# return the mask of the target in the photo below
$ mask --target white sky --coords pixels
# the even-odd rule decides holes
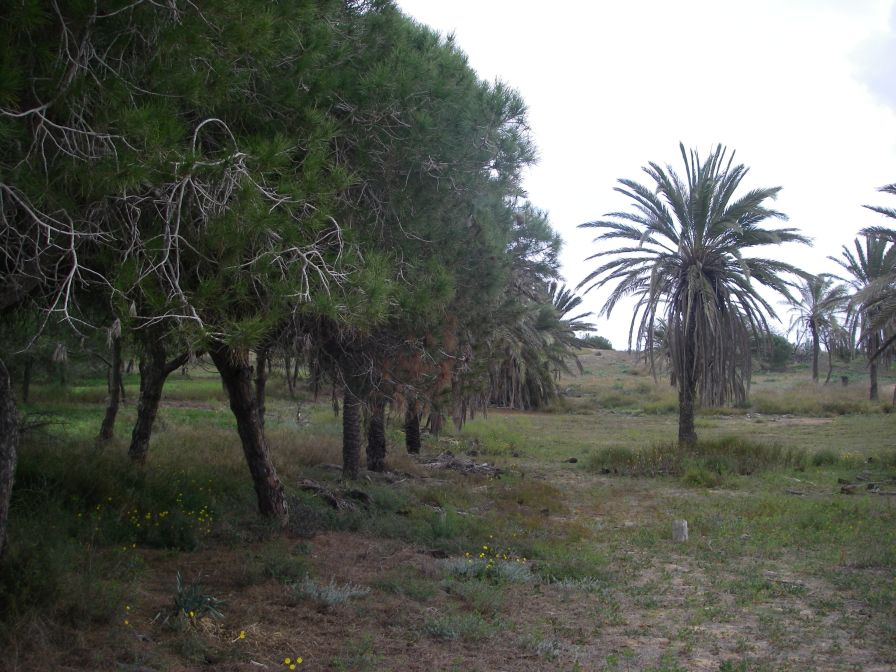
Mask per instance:
[[[790,246],[772,254],[813,272],[834,272],[839,267],[828,261],[864,227],[888,222],[861,204],[896,206],[891,196],[877,193],[879,187],[896,181],[896,0],[552,0],[398,0],[404,12],[444,34],[453,32],[472,65],[485,80],[501,79],[519,90],[529,106],[529,119],[541,159],[525,182],[532,204],[549,212],[551,222],[564,238],[563,275],[573,287],[595,266],[583,259],[599,249],[591,242],[595,230],[577,230],[576,225],[629,206],[625,198],[613,191],[617,178],[648,179],[639,169],[650,160],[681,169],[678,141],[705,153],[719,142],[737,151],[737,160],[750,168],[744,187],[784,187],[774,206],[790,216],[789,224],[815,239],[814,247]],[[596,320],[598,331],[618,348],[626,347],[631,314],[627,306],[618,306],[610,320]],[[585,296],[587,308],[597,313],[606,295],[593,292]],[[786,308],[778,311],[787,323]]]

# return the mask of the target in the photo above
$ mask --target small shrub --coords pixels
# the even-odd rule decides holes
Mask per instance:
[[[719,487],[725,483],[725,479],[722,473],[709,468],[703,464],[696,464],[687,468],[682,477],[682,482],[687,485],[694,487],[711,488]]]
[[[499,629],[498,625],[485,620],[480,614],[473,613],[469,614],[449,615],[440,616],[430,619],[424,624],[424,631],[433,638],[448,641],[462,640],[467,641],[479,641],[489,638]]]
[[[334,606],[346,603],[352,599],[367,596],[370,592],[370,588],[349,583],[338,585],[333,578],[328,584],[319,585],[312,579],[306,576],[302,581],[292,586],[294,593],[300,597],[310,599],[329,606]]]
[[[185,584],[179,571],[177,572],[174,599],[174,616],[179,618],[186,617],[191,621],[206,616],[223,619],[223,615],[218,608],[223,603],[219,599],[207,594],[200,581],[201,576],[197,576],[191,583]]]

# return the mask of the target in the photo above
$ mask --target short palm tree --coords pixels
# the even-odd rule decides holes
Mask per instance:
[[[756,189],[739,196],[734,195],[749,170],[741,164],[733,165],[734,156],[719,144],[703,161],[696,152],[680,147],[686,173],[681,177],[672,167],[651,163],[643,169],[652,180],[649,186],[623,178],[616,190],[633,200],[633,211],[609,213],[607,218],[579,225],[604,231],[595,241],[624,241],[622,246],[592,255],[589,259],[609,257],[578,285],[588,291],[608,285],[616,285],[601,311],[608,316],[621,298],[631,296],[637,298],[629,336],[651,352],[655,328],[660,318],[666,321],[670,362],[679,393],[679,443],[695,443],[694,413],[697,403],[718,405],[731,401],[745,401],[751,363],[751,336],[769,333],[766,315],[775,316],[772,307],[756,290],[761,284],[788,297],[793,283],[785,275],[802,273],[793,266],[776,260],[743,256],[744,252],[757,246],[809,241],[791,228],[767,229],[760,226],[768,219],[787,219],[782,213],[765,206],[781,188]]]
[[[844,245],[840,257],[830,257],[852,276],[845,280],[854,288],[850,308],[849,321],[852,327],[856,329],[869,361],[869,374],[870,380],[869,399],[878,400],[878,364],[882,355],[886,357],[894,340],[894,317],[892,311],[893,281],[896,276],[896,244],[878,235],[865,235],[863,244],[857,237],[854,241],[854,251]]]
[[[790,327],[797,330],[799,338],[808,335],[812,343],[812,380],[817,383],[819,376],[818,366],[821,340],[829,341],[828,334],[837,325],[836,314],[846,306],[849,298],[849,291],[843,284],[835,284],[836,279],[828,274],[806,277],[798,287],[798,295],[792,303],[796,313]]]

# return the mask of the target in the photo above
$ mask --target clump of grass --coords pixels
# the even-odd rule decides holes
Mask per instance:
[[[497,582],[524,583],[531,581],[533,577],[527,558],[519,556],[512,552],[506,551],[489,544],[485,544],[475,553],[466,552],[462,558],[448,558],[441,563],[443,567],[449,575],[462,579],[485,579]]]
[[[640,450],[618,447],[603,448],[591,454],[585,464],[589,470],[606,473],[616,473],[632,476],[682,476],[691,471],[691,480],[699,482],[710,474],[724,475],[728,474],[747,475],[773,468],[785,468],[804,469],[807,463],[805,451],[789,448],[776,444],[766,444],[735,437],[727,437],[716,440],[701,441],[692,446],[681,446],[676,443],[657,444]]]
[[[328,584],[319,584],[310,577],[306,576],[302,581],[293,585],[292,589],[297,596],[308,599],[330,606],[334,606],[344,604],[350,600],[366,596],[370,593],[370,588],[349,583],[337,584],[333,578]]]
[[[752,406],[755,411],[763,414],[776,415],[831,416],[861,413],[879,413],[883,410],[880,404],[861,398],[856,389],[833,386],[818,387],[814,385],[802,385],[790,389],[758,391],[752,397]]]
[[[444,585],[446,591],[458,597],[480,615],[493,616],[501,610],[504,600],[504,592],[499,586],[481,581],[455,581],[451,580]]]
[[[586,593],[591,594],[600,593],[606,591],[608,586],[606,582],[596,577],[589,577],[573,578],[567,577],[550,582],[550,585],[561,592],[568,594]]]
[[[174,599],[174,617],[187,617],[191,621],[207,616],[214,618],[224,618],[219,608],[223,601],[207,593],[201,582],[201,575],[189,583],[185,583],[180,573],[177,571]]]
[[[432,580],[416,576],[407,576],[407,571],[403,570],[398,572],[390,573],[375,580],[372,584],[376,589],[388,592],[422,602],[426,601],[435,596],[438,591],[436,583]]]
[[[476,613],[446,615],[430,618],[424,625],[424,631],[430,636],[436,639],[448,641],[480,641],[489,638],[500,629],[500,625],[486,620],[480,615]]]
[[[811,458],[811,464],[816,467],[835,465],[840,461],[840,457],[837,452],[831,449],[823,449],[814,453]]]

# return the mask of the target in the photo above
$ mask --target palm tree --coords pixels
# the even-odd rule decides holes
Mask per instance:
[[[792,303],[796,314],[790,326],[791,330],[795,328],[799,337],[807,335],[812,339],[812,380],[817,383],[819,376],[818,366],[821,340],[828,341],[827,335],[836,325],[835,313],[844,307],[848,300],[848,290],[844,285],[834,284],[836,279],[828,274],[806,277],[798,287],[799,294]],[[829,358],[833,355],[829,352]]]
[[[696,152],[679,145],[686,171],[683,178],[670,167],[651,163],[643,169],[652,180],[650,187],[624,178],[616,190],[633,200],[632,212],[612,212],[604,219],[579,225],[604,230],[594,241],[625,241],[621,247],[593,254],[588,260],[610,256],[578,285],[587,291],[611,284],[615,286],[601,311],[608,316],[622,297],[637,297],[629,338],[643,344],[652,362],[654,334],[659,319],[666,319],[671,366],[679,391],[679,443],[695,443],[694,412],[697,403],[718,405],[746,399],[751,363],[751,335],[769,333],[765,315],[775,315],[771,306],[756,290],[761,284],[789,297],[788,288],[794,285],[781,274],[803,274],[791,265],[775,260],[742,256],[750,247],[809,241],[792,228],[766,229],[759,226],[767,219],[786,219],[785,215],[764,205],[776,196],[780,188],[755,189],[735,198],[735,193],[749,169],[733,163],[734,156],[719,144],[704,161]]]
[[[882,327],[887,323],[893,324],[896,320],[896,273],[890,273],[888,277],[884,277],[877,282],[873,292],[877,296],[873,302],[878,314],[878,326]],[[862,229],[861,234],[868,236],[875,236],[896,244],[896,229],[878,226]],[[871,356],[875,359],[889,349],[896,341],[896,329],[889,329],[889,337],[882,342],[877,352]],[[879,206],[864,205],[863,207],[883,215],[896,221],[896,208]],[[896,195],[896,183],[880,187],[879,192]],[[896,391],[894,391],[894,400],[896,400]]]
[[[857,237],[854,241],[854,252],[844,245],[840,257],[829,257],[847,271],[851,277],[846,280],[854,289],[850,308],[849,321],[852,327],[858,330],[859,338],[865,349],[869,362],[869,374],[870,380],[869,399],[878,400],[878,365],[881,355],[887,356],[889,346],[894,341],[893,316],[891,311],[893,280],[896,275],[896,244],[876,235],[865,235],[864,246]]]

